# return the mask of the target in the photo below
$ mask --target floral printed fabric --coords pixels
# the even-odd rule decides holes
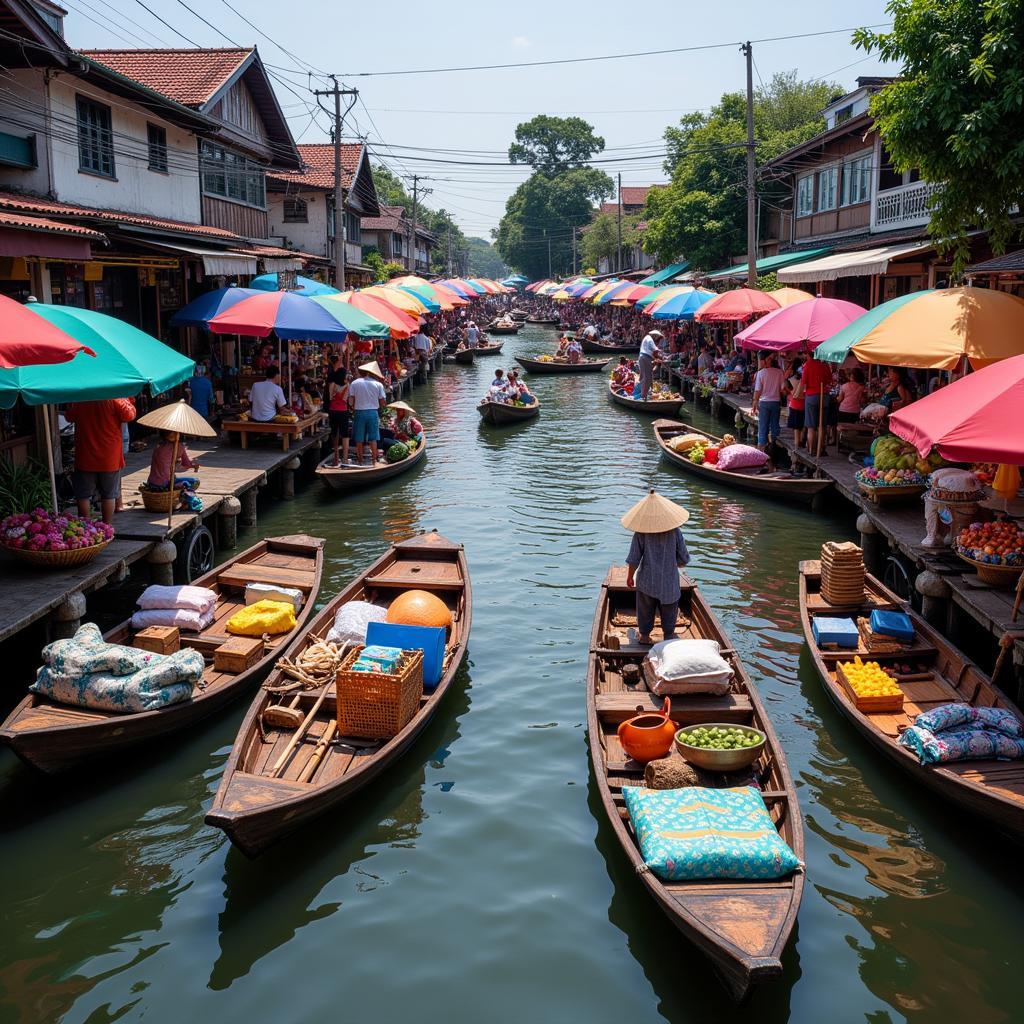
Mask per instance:
[[[61,703],[122,713],[152,710],[191,699],[194,686],[202,680],[205,660],[197,650],[184,649],[169,656],[106,643],[96,625],[89,622],[80,628],[73,638],[54,642],[43,648],[43,666],[30,690]]]
[[[645,863],[663,881],[685,881],[703,879],[774,880],[789,874],[801,866],[795,854],[778,833],[757,790],[751,787],[728,789],[687,788],[664,790],[624,787],[622,792]]]
[[[980,723],[983,727],[993,729],[1014,737],[1024,736],[1024,724],[1012,713],[1003,709],[987,707],[976,707],[963,703],[950,703],[933,708],[916,716],[914,725],[934,733],[969,723]]]
[[[1011,759],[1024,758],[1024,738],[1009,735],[997,729],[989,728],[980,722],[971,722],[935,733],[919,725],[910,726],[899,738],[899,743],[916,754],[923,765],[964,760]]]

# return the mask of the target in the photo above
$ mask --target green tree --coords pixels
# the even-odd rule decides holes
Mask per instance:
[[[618,230],[617,215],[609,213],[598,213],[593,220],[581,233],[581,257],[584,264],[598,266],[602,257],[611,260],[613,267],[618,250]],[[637,244],[641,236],[638,227],[640,216],[622,216],[622,245],[624,251]]]
[[[1024,145],[1020,129],[1024,119],[1024,0],[890,0],[886,9],[893,20],[891,31],[880,33],[862,29],[853,36],[857,45],[901,66],[900,78],[877,93],[870,106],[886,148],[898,170],[918,169],[925,180],[943,184],[932,200],[930,232],[954,251],[954,269],[961,269],[969,257],[968,232],[979,224],[988,231],[994,252],[1003,252],[1015,232],[1010,210],[1024,206]]]
[[[536,170],[551,174],[557,174],[569,169],[583,166],[597,153],[603,150],[605,145],[604,139],[595,135],[592,126],[580,117],[559,118],[548,115],[539,115],[517,126],[515,135],[516,141],[508,149],[508,158],[513,163],[527,163]]]
[[[468,272],[469,276],[499,280],[507,275],[507,267],[492,243],[482,238],[470,236],[466,241],[468,252]]]

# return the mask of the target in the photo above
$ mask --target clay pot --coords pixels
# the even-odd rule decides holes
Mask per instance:
[[[617,735],[624,750],[631,758],[642,763],[664,757],[672,747],[677,727],[670,719],[671,699],[666,697],[660,711],[653,712],[649,711],[645,712],[638,706],[637,711],[642,713],[618,725]]]

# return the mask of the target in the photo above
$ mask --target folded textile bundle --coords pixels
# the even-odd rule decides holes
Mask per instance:
[[[152,608],[134,612],[131,622],[132,629],[139,630],[154,626],[167,626],[189,631],[200,632],[211,625],[215,617],[213,609],[203,612],[185,609],[161,608]]]
[[[203,678],[204,660],[198,651],[186,649],[167,655],[106,643],[96,625],[88,622],[78,630],[73,638],[56,641],[43,648],[44,664],[30,690],[65,704],[123,713],[146,711],[191,699],[193,689]]]
[[[139,596],[138,603],[139,609],[179,609],[205,613],[213,609],[217,600],[217,593],[207,588],[186,585],[182,586],[171,586],[151,585]]]
[[[964,760],[1011,759],[1024,759],[1024,724],[1009,710],[989,707],[975,707],[960,703],[937,706],[916,716],[915,723],[901,734],[898,743],[917,755],[922,765]]]

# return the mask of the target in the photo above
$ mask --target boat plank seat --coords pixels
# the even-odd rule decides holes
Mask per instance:
[[[457,564],[449,561],[400,559],[382,571],[366,579],[367,587],[386,587],[407,588],[411,587],[462,590],[463,584]]]
[[[997,790],[1017,802],[1024,804],[1024,764],[1019,762],[992,761],[972,761],[948,763],[935,766],[935,770],[955,774],[965,781]]]
[[[270,794],[279,797],[288,793],[300,793],[306,790],[306,785],[282,779],[272,779],[252,775],[238,770],[231,793],[231,806],[233,810],[243,810],[251,806],[259,806]]]
[[[858,614],[870,614],[871,609],[894,609],[899,607],[892,602],[884,599],[879,595],[865,594],[863,601],[857,603],[839,605],[828,603],[820,593],[808,594],[807,603],[808,611],[813,615],[852,617]]]
[[[220,586],[235,587],[242,590],[250,583],[262,583],[299,589],[308,594],[312,588],[316,572],[311,568],[307,570],[283,569],[263,565],[237,564],[221,572],[219,579]]]
[[[634,588],[627,587],[626,582],[628,569],[624,566],[613,566],[608,571],[604,583],[611,590],[634,592]],[[693,590],[695,586],[694,582],[686,574],[680,574],[680,582],[681,590]]]
[[[771,887],[745,886],[742,892],[737,892],[736,886],[716,888],[691,885],[685,888],[665,887],[665,891],[691,914],[714,929],[716,933],[731,943],[747,957],[770,957],[777,941],[779,930],[791,907],[791,886],[775,884]]]
[[[752,714],[754,706],[747,695],[728,693],[722,696],[704,695],[678,697],[672,700],[671,718],[679,723],[721,722],[746,722]],[[639,690],[631,692],[597,693],[596,698],[596,708],[600,719],[616,725],[634,716],[639,705],[644,711],[659,712],[664,699],[646,691]]]

